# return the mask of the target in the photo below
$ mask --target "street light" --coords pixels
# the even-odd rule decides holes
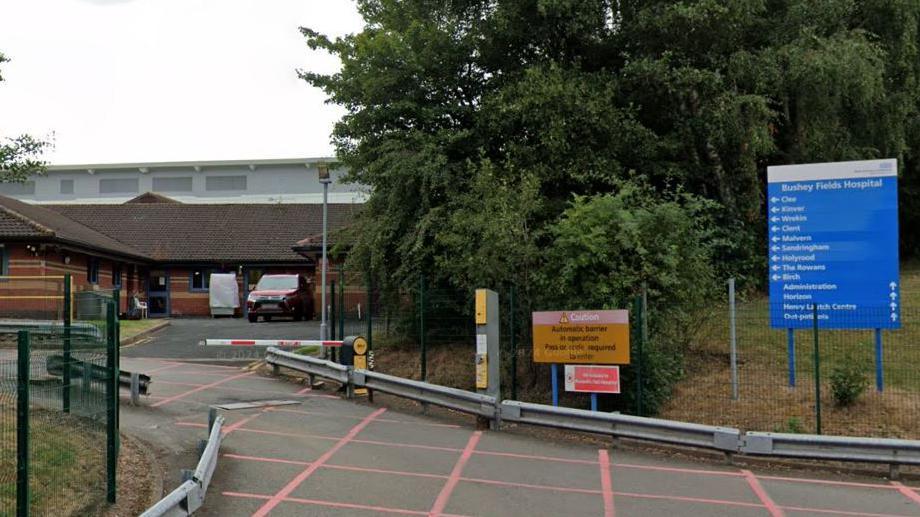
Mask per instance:
[[[320,339],[324,341],[328,339],[326,291],[327,291],[327,233],[328,211],[328,186],[331,181],[328,165],[320,162],[317,166],[319,180],[323,187],[323,211],[322,234],[321,303],[321,316]]]

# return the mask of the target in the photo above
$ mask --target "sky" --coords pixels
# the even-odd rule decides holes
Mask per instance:
[[[333,156],[329,132],[345,111],[327,103],[325,94],[296,77],[297,68],[330,74],[339,68],[338,58],[308,48],[297,27],[306,26],[333,37],[361,31],[363,22],[352,0],[0,0],[0,51],[12,60],[1,67],[4,82],[0,82],[0,136],[8,137],[24,133],[53,140],[54,148],[43,157],[52,164],[67,164],[310,157]]]

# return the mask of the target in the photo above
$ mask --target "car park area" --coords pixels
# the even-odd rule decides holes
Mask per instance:
[[[159,358],[237,360],[262,357],[264,350],[253,347],[227,346],[204,346],[198,344],[206,339],[319,339],[319,321],[303,321],[279,320],[268,323],[261,322],[249,323],[245,318],[187,319],[172,319],[169,326],[158,332],[154,336],[135,345],[123,349],[122,356],[127,357],[152,357]]]
[[[537,438],[514,426],[499,432],[474,430],[471,419],[421,415],[416,411],[371,404],[342,400],[331,391],[319,391],[238,368],[162,360],[125,358],[121,366],[150,373],[154,378],[154,393],[139,406],[123,409],[122,425],[169,452],[170,463],[193,464],[197,440],[205,436],[209,406],[243,401],[290,400],[290,405],[223,411],[226,421],[217,469],[200,515],[447,515],[484,516],[569,515],[573,516],[656,515],[716,516],[729,515],[828,515],[903,516],[920,515],[920,498],[914,484],[818,472],[775,471],[692,460],[679,455],[610,448],[599,444]],[[165,484],[179,484],[178,468],[171,468]]]

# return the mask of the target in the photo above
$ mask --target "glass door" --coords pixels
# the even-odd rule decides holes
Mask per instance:
[[[162,270],[152,270],[149,274],[147,285],[148,311],[150,317],[165,317],[169,315],[169,276],[168,271]]]

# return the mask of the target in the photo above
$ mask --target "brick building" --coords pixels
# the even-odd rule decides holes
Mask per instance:
[[[0,276],[36,276],[72,274],[75,292],[119,286],[125,294],[122,310],[126,309],[127,297],[134,295],[148,302],[150,316],[205,316],[209,314],[208,278],[211,272],[234,272],[240,284],[241,308],[250,288],[266,273],[300,273],[319,286],[319,269],[311,253],[303,253],[299,244],[305,237],[320,234],[322,227],[322,204],[184,204],[160,195],[147,193],[121,204],[35,205],[0,196]],[[333,231],[349,224],[360,204],[329,204],[329,230]],[[319,307],[319,289],[315,289],[315,307]],[[334,268],[330,267],[330,278],[334,278]]]

